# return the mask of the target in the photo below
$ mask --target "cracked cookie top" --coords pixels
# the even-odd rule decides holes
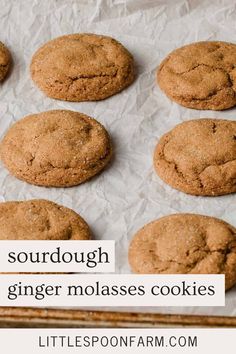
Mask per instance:
[[[158,175],[168,184],[174,188],[186,193],[194,195],[213,196],[222,195],[236,192],[236,121],[216,119],[199,119],[184,122],[178,125],[162,137],[156,147],[154,154],[154,166]]]
[[[11,60],[10,53],[6,47],[1,41],[0,44],[0,81],[3,81],[7,74],[9,69]]]
[[[211,217],[193,214],[176,214],[161,218],[146,225],[140,230],[136,234],[132,240],[129,249],[129,260],[132,270],[137,273],[148,274],[225,274],[226,289],[231,288],[236,282],[236,229],[232,226],[221,220]]]
[[[223,110],[232,107],[236,105],[236,45],[225,42],[198,42],[190,44],[175,50],[166,57],[159,66],[157,73],[157,79],[160,87],[170,99],[188,108],[200,109]]]
[[[84,240],[90,239],[90,232],[87,223],[76,213],[72,210],[47,200],[31,200],[27,201],[16,201],[0,203],[0,239],[5,240]]]
[[[31,74],[32,78],[38,87],[48,96],[57,99],[71,101],[94,101],[104,99],[117,93],[133,82],[134,78],[134,67],[132,55],[117,41],[110,37],[92,34],[72,34],[59,37],[50,41],[36,51],[32,59],[31,66]]]
[[[77,185],[87,180],[102,170],[107,164],[111,157],[112,151],[110,139],[108,134],[104,127],[97,121],[81,113],[65,110],[54,110],[28,116],[15,123],[8,131],[1,144],[1,159],[5,165],[13,175],[29,183],[43,186],[66,187]]]

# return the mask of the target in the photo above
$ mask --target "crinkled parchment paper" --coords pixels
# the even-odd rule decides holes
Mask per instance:
[[[117,272],[130,272],[127,257],[127,253],[129,242],[135,232],[145,224],[159,217],[173,213],[186,212],[200,213],[221,218],[236,226],[236,195],[212,198],[188,196],[169,187],[158,178],[153,169],[152,158],[154,147],[161,135],[182,121],[202,117],[211,117],[236,119],[236,108],[221,112],[191,110],[177,105],[166,98],[157,86],[155,80],[156,68],[162,59],[173,49],[194,41],[203,40],[221,40],[236,42],[236,1],[230,0],[191,0],[187,1],[181,0],[116,0],[112,1],[60,0],[41,1],[37,0],[0,0],[0,40],[6,43],[12,52],[14,63],[13,70],[7,79],[0,87],[0,134],[3,135],[13,122],[29,114],[51,109],[69,109],[83,112],[95,118],[103,124],[111,134],[115,150],[113,162],[103,173],[83,185],[67,189],[60,189],[36,187],[20,181],[10,175],[4,167],[0,165],[0,200],[5,201],[38,198],[46,198],[74,209],[84,217],[91,226],[95,239],[115,239],[117,250]],[[33,85],[29,73],[29,66],[32,55],[39,46],[57,36],[77,32],[91,32],[113,36],[124,44],[134,56],[137,67],[137,79],[128,89],[108,99],[98,102],[71,103],[49,99]],[[133,311],[226,315],[236,316],[236,288],[226,294],[226,307],[214,308],[161,308],[125,309]]]

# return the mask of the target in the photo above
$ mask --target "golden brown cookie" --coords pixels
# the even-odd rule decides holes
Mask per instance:
[[[163,60],[158,69],[157,75],[157,79],[160,87],[170,99],[188,108],[200,109],[223,110],[232,107],[236,105],[236,45],[231,43],[215,41],[217,42],[206,41],[193,43],[177,49],[172,52]]]
[[[194,195],[215,196],[232,193],[236,191],[236,121],[216,119],[201,119],[197,120],[192,120],[184,122],[178,125],[162,137],[156,147],[154,154],[154,166],[157,173],[165,182],[174,188],[183,192]]]
[[[6,47],[1,41],[0,44],[0,81],[3,81],[7,74],[10,67],[11,58],[9,50]]]
[[[118,42],[114,39],[110,37],[93,34],[72,34],[56,38],[48,42],[36,51],[32,59],[31,66],[31,74],[32,78],[38,87],[49,97],[62,100],[73,101],[95,101],[104,99],[119,92],[132,83],[134,79],[134,67],[132,55]]]
[[[0,203],[0,239],[3,240],[81,240],[87,240],[91,238],[89,228],[86,222],[76,213],[72,210],[47,200],[30,200],[28,201],[16,201]]]
[[[9,129],[1,144],[1,156],[2,160],[5,165],[13,175],[29,183],[42,186],[67,187],[79,184],[89,179],[101,171],[111,159],[112,151],[110,139],[108,134],[104,127],[97,121],[81,113],[65,110],[54,110],[28,116],[17,122]]]
[[[148,274],[225,274],[226,289],[231,288],[236,282],[236,229],[224,221],[211,217],[193,214],[176,214],[161,218],[146,225],[140,230],[136,234],[131,242],[129,250],[129,262],[133,271],[137,273]]]

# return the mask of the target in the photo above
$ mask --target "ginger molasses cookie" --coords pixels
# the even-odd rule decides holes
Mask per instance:
[[[161,218],[146,225],[140,230],[136,234],[131,242],[129,250],[129,262],[133,271],[137,273],[146,274],[225,274],[226,289],[231,288],[236,282],[236,229],[232,226],[221,220],[211,217],[193,214],[176,214]]]
[[[30,71],[32,78],[38,87],[49,97],[62,100],[73,101],[95,101],[104,99],[119,92],[132,83],[134,79],[134,67],[132,55],[117,41],[110,37],[100,35],[83,33],[67,35],[51,40],[37,50],[32,59]]]
[[[163,60],[158,69],[157,76],[159,85],[169,98],[182,105],[189,108],[200,109],[223,110],[232,107],[236,105],[236,45],[231,43],[215,41],[207,41],[193,43],[177,49],[172,52]]]
[[[91,238],[89,228],[87,224],[77,213],[70,209],[47,200],[31,200],[27,201],[18,201],[4,202],[0,203],[0,239],[5,240],[68,240],[86,240]]]
[[[11,58],[9,50],[6,47],[1,41],[0,44],[0,81],[3,81],[7,74],[10,67]]]
[[[101,171],[111,159],[112,151],[110,139],[108,134],[104,127],[97,121],[81,113],[65,110],[54,110],[28,116],[15,123],[9,130],[5,136],[1,144],[1,159],[10,172],[18,178],[35,185],[57,187],[67,187],[79,184],[89,179]]]
[[[217,119],[199,119],[184,122],[178,125],[162,137],[156,147],[154,154],[154,166],[158,175],[168,184],[174,188],[183,192],[194,195],[211,196],[217,196],[232,193],[236,191],[236,121]]]

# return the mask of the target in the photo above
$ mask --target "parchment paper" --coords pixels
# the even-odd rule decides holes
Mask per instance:
[[[4,167],[0,165],[0,201],[21,200],[36,198],[45,198],[72,208],[81,214],[88,222],[96,239],[115,239],[117,251],[117,272],[130,273],[127,257],[128,243],[136,231],[145,224],[164,215],[181,212],[193,212],[222,218],[236,226],[236,195],[212,198],[188,196],[169,187],[158,178],[153,169],[152,158],[154,148],[159,137],[179,123],[190,119],[212,117],[236,119],[236,108],[221,112],[190,110],[171,102],[158,88],[155,81],[155,70],[159,63],[171,50],[191,42],[201,40],[221,40],[236,42],[236,1],[230,0],[194,0],[190,1],[178,0],[169,1],[159,0],[117,0],[113,1],[57,0],[0,0],[0,40],[6,43],[13,55],[14,65],[12,71],[7,79],[0,87],[0,132],[1,138],[13,122],[29,114],[51,109],[69,109],[86,113],[100,121],[110,132],[115,150],[113,162],[104,172],[90,181],[77,187],[66,189],[43,188],[30,185],[12,177]],[[112,36],[122,42],[134,56],[137,67],[137,77],[135,82],[126,90],[108,99],[98,102],[71,103],[50,99],[37,89],[29,76],[29,66],[32,55],[39,46],[57,36],[78,32],[90,32]],[[225,315],[236,316],[236,288],[226,293],[227,304],[225,308],[149,308],[141,309],[127,308],[124,310],[137,311]]]

